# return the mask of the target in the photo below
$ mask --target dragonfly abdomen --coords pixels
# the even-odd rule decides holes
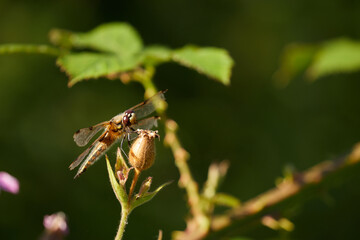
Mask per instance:
[[[100,159],[103,154],[104,156],[104,154],[108,148],[108,144],[107,144],[103,142],[98,142],[93,148],[80,167],[75,177],[76,178],[86,171],[88,167],[95,163],[98,159]]]

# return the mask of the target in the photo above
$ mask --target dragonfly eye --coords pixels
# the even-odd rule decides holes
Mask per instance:
[[[136,117],[135,113],[131,113],[129,117],[130,122],[131,124],[135,124],[136,122]]]
[[[136,118],[135,113],[131,110],[127,110],[129,111],[125,111],[122,121],[124,125],[124,126],[128,126],[136,123]]]

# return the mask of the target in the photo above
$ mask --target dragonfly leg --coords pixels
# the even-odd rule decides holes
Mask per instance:
[[[126,137],[127,136],[124,136],[121,141],[121,149],[123,153],[126,157],[128,159],[129,159],[126,153],[123,148],[123,143]]]
[[[130,134],[127,134],[127,140],[129,148],[131,147],[130,136]]]

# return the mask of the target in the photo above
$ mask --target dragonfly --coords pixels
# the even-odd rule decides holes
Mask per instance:
[[[71,171],[80,165],[80,166],[74,178],[78,177],[103,156],[111,147],[113,145],[121,139],[121,148],[123,151],[122,146],[124,140],[127,139],[129,146],[131,140],[137,136],[135,129],[151,129],[152,127],[157,125],[158,116],[146,117],[155,111],[154,102],[160,99],[165,100],[164,94],[168,90],[164,90],[159,92],[150,98],[142,102],[115,116],[110,121],[105,121],[90,127],[80,129],[74,133],[73,137],[76,144],[81,147],[86,146],[89,142],[98,132],[102,130],[101,135],[82,153],[78,157],[75,161],[73,161],[69,167]]]

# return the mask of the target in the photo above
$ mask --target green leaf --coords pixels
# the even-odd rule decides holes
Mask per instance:
[[[171,59],[172,50],[169,48],[163,46],[157,45],[152,45],[154,46],[149,46],[143,49],[142,55],[144,56],[144,65],[149,65],[153,66],[166,62],[170,61]]]
[[[108,173],[111,185],[114,192],[118,200],[121,204],[126,203],[127,203],[128,199],[128,197],[125,189],[118,183],[111,166],[108,158],[106,155],[106,161]]]
[[[140,64],[141,60],[140,56],[135,57],[121,58],[113,54],[106,54],[85,52],[83,53],[79,53],[67,54],[62,56],[58,58],[57,63],[69,76],[70,80],[68,84],[70,87],[81,80],[100,77],[115,74],[122,72],[131,70]]]
[[[0,54],[11,54],[18,53],[37,54],[45,54],[50,55],[57,56],[60,54],[60,50],[57,48],[51,47],[47,45],[42,45],[24,44],[2,44],[4,45],[0,45]]]
[[[285,86],[295,77],[306,69],[310,65],[313,58],[318,48],[318,46],[307,44],[291,44],[285,48],[282,55],[279,69],[278,69],[274,75],[274,79],[279,86]]]
[[[229,85],[230,83],[231,70],[233,65],[233,61],[227,51],[223,49],[211,47],[206,47],[202,48],[194,46],[185,46],[185,47],[174,51],[173,55],[172,57],[174,61],[179,63],[190,68],[192,68],[203,74],[204,74],[221,82],[226,85]]]
[[[143,46],[141,38],[135,29],[130,25],[126,23],[117,22],[113,23],[109,23],[101,25],[97,27],[91,31],[86,33],[71,33],[67,31],[58,30],[54,30],[50,32],[50,39],[55,43],[59,44],[63,43],[64,46],[71,45],[74,47],[81,48],[89,48],[100,51],[114,53],[120,56],[124,57],[128,57],[138,53],[142,50]]]
[[[337,39],[324,44],[322,48],[317,53],[312,64],[308,70],[307,74],[311,80],[315,80],[321,77],[326,76],[331,74],[352,72],[360,70],[360,42],[347,39],[343,38],[341,39]]]
[[[147,192],[145,193],[139,198],[138,199],[134,198],[133,199],[131,202],[130,211],[131,211],[135,208],[149,201],[163,188],[171,183],[172,182],[167,182],[158,187],[155,191],[151,192]]]

